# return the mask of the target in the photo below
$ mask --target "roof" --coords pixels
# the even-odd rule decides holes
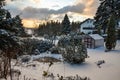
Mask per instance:
[[[89,18],[80,23],[80,25],[86,22],[87,21],[92,20],[90,21],[94,21],[94,19],[91,19]]]
[[[96,40],[101,39],[105,39],[103,37],[98,34],[90,34],[89,36]]]

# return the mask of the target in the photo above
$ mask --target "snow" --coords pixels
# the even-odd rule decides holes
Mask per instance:
[[[3,35],[9,36],[9,34],[6,30],[2,29],[0,29],[0,34]]]
[[[45,40],[44,37],[35,37],[33,34],[31,38],[32,39],[43,40]]]
[[[103,37],[98,34],[92,34],[88,35],[90,36],[94,39],[96,40],[101,39],[105,39]]]
[[[69,63],[61,62],[55,63],[50,67],[49,72],[53,73],[56,77],[58,73],[59,74],[63,76],[75,76],[77,74],[82,77],[86,76],[90,78],[92,80],[119,80],[120,78],[120,41],[118,41],[117,44],[116,49],[112,51],[108,52],[103,51],[106,49],[103,47],[102,47],[94,49],[86,49],[88,50],[88,54],[90,57],[85,60],[87,61],[81,64],[67,64]],[[37,80],[53,80],[51,79],[44,79],[42,75],[44,70],[45,72],[48,68],[49,63],[48,65],[48,63],[40,63],[36,61],[34,61],[30,63],[35,64],[36,64],[36,67],[31,67],[33,66],[28,67],[16,66],[13,68],[19,69],[22,73],[23,74],[19,77],[22,78],[19,80],[25,80],[23,79],[24,75],[32,80],[36,79]],[[59,58],[61,57],[60,53],[59,55],[56,54],[45,53],[41,54],[37,56],[32,56],[33,58],[37,58],[46,56],[50,56],[55,58]],[[100,66],[102,67],[100,68],[94,63],[100,60],[104,60],[106,62]],[[28,64],[30,64],[29,62]]]

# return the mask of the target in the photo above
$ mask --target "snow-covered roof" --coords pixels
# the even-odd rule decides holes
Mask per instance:
[[[103,37],[98,34],[90,34],[89,36],[96,40],[101,39],[105,39]]]
[[[89,18],[80,23],[80,25],[88,21],[90,21],[94,22],[94,19],[91,19]]]

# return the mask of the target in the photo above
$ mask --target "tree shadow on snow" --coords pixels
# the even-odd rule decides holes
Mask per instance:
[[[73,64],[65,63],[65,65],[70,67],[71,68],[88,68],[93,65],[87,62],[82,62],[84,63],[77,64]]]

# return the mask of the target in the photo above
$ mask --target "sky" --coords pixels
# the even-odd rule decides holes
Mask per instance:
[[[55,20],[62,21],[62,18],[63,20],[65,14],[68,14],[68,16],[71,22],[72,21],[82,21],[88,18],[93,18],[95,15],[97,9],[99,5],[99,0],[16,0],[10,1],[12,0],[6,0],[7,2],[5,8],[9,10],[11,13],[13,17],[17,15],[21,15],[20,16],[22,19],[22,21],[25,27],[32,28],[30,27],[35,27],[35,24],[38,23],[42,23],[46,21]]]

